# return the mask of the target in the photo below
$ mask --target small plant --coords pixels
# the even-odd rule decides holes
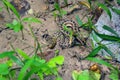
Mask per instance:
[[[24,29],[23,23],[26,22],[32,22],[30,23],[34,22],[41,23],[41,21],[36,18],[32,17],[21,18],[20,15],[11,3],[7,0],[2,0],[2,1],[4,4],[8,12],[9,12],[10,9],[14,14],[16,16],[16,20],[15,18],[11,23],[7,23],[6,26],[10,28],[11,29],[12,29],[16,32],[17,32],[21,31],[22,33],[22,38],[24,38],[23,33],[23,27]]]
[[[16,51],[9,51],[1,53],[0,54],[0,59],[2,59],[6,57],[10,58],[9,59],[9,60],[5,62],[0,64],[0,69],[1,67],[0,74],[0,80],[25,80],[32,79],[31,77],[33,74],[38,76],[40,80],[44,80],[44,76],[47,75],[54,75],[57,77],[55,78],[60,78],[60,76],[58,74],[57,69],[58,65],[62,65],[64,60],[63,56],[57,56],[53,58],[47,62],[45,61],[47,60],[41,59],[38,55],[36,58],[35,54],[33,57],[29,57],[26,53],[19,49],[16,49]],[[19,58],[15,56],[14,55],[15,54],[17,54],[21,57]],[[16,77],[16,72],[17,74],[19,69],[20,71],[19,73]],[[13,68],[13,67],[16,62],[16,64],[17,66]]]
[[[54,11],[53,14],[53,15],[55,18],[56,20],[56,17],[62,18],[63,16],[67,14],[67,12],[62,9],[61,8],[59,4],[58,3],[54,3],[54,7],[58,12],[58,13]]]

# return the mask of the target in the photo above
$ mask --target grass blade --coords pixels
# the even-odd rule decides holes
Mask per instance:
[[[113,53],[112,53],[110,49],[108,49],[104,44],[103,48],[110,56],[114,58],[115,57]]]
[[[115,41],[119,43],[120,43],[120,37],[112,36],[103,34],[99,34],[99,33],[95,31],[95,32],[98,36],[104,40],[111,41]]]
[[[12,51],[8,51],[6,52],[0,53],[0,58],[8,57],[14,54],[16,52]]]
[[[98,6],[104,10],[105,10],[108,15],[109,15],[110,19],[112,18],[112,15],[109,9],[105,4],[99,3]]]
[[[23,80],[25,74],[27,70],[31,65],[33,63],[34,59],[29,59],[31,60],[28,60],[22,68],[19,74],[18,79],[19,80]]]
[[[83,24],[83,23],[80,19],[78,15],[75,16],[75,17],[79,26],[82,26]]]
[[[111,8],[112,10],[113,11],[119,15],[120,15],[120,10],[115,8]]]
[[[14,61],[14,62],[20,66],[23,66],[23,62],[15,56],[12,55],[8,57]]]
[[[98,46],[98,47],[91,51],[89,55],[86,57],[93,57],[97,55],[98,53],[102,48],[102,46]]]
[[[30,58],[25,52],[20,49],[18,49],[16,50],[18,54],[19,54],[25,59],[30,59]]]
[[[13,5],[7,0],[2,0],[5,5],[7,5],[7,7],[11,9],[16,16],[16,17],[20,19],[20,15]]]
[[[115,31],[110,27],[106,25],[104,25],[103,28],[108,31],[112,33],[118,37],[119,35],[115,32],[117,31]]]
[[[38,23],[42,23],[39,19],[32,17],[25,17],[27,18],[23,18],[22,21],[25,22],[34,23],[32,22]]]

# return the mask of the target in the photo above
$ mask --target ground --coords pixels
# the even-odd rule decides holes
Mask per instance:
[[[58,44],[60,42],[57,42],[57,44],[54,49],[48,49],[42,38],[42,34],[43,35],[45,30],[49,30],[48,31],[51,36],[55,32],[59,30],[59,27],[53,16],[53,12],[48,10],[52,10],[53,9],[50,4],[46,4],[44,0],[27,0],[30,4],[31,8],[33,12],[31,13],[36,13],[40,12],[41,16],[37,19],[41,20],[42,24],[34,23],[31,24],[33,31],[38,39],[38,40],[41,44],[43,53],[44,52],[47,51],[51,51],[60,50],[60,51],[59,55],[63,55],[65,57],[65,61],[63,65],[60,69],[59,67],[59,74],[62,76],[63,80],[72,80],[71,75],[72,71],[74,70],[78,70],[78,71],[86,69],[88,69],[93,63],[89,61],[85,60],[80,60],[80,57],[85,57],[90,51],[90,50],[89,46],[75,46],[70,48],[62,49],[61,48]],[[24,35],[24,39],[23,40],[21,32],[20,32],[17,33],[10,29],[6,28],[5,24],[6,22],[10,22],[15,18],[12,13],[8,14],[8,12],[4,9],[1,13],[0,11],[0,16],[1,14],[4,18],[1,17],[0,20],[0,52],[11,50],[12,50],[11,46],[9,45],[11,44],[16,48],[22,49],[24,51],[29,55],[31,56],[33,55],[34,45],[34,41],[33,37],[29,34],[30,30],[29,31],[28,24],[26,23],[24,23],[24,29],[23,31]],[[87,11],[88,9],[87,8],[82,6],[82,9],[79,5],[80,9],[74,11],[68,15],[63,16],[66,17],[64,18],[75,20],[75,16],[78,15],[82,20],[82,17],[89,11]],[[77,0],[68,0],[68,3],[76,4],[79,1]],[[69,12],[71,8],[69,8],[73,5],[69,5],[68,7],[64,7],[63,9],[68,11]],[[102,66],[101,66],[104,71],[106,71],[105,74],[109,73],[109,70],[106,68]],[[29,12],[23,16],[22,17],[32,16],[34,15],[29,13],[31,12]],[[85,22],[87,21],[87,17],[86,17],[81,21]],[[107,76],[105,76],[103,80],[109,80]],[[0,5],[1,6],[2,6],[1,2]],[[50,8],[48,9],[48,5]],[[62,0],[61,3],[62,5]],[[48,80],[47,78],[46,80]]]

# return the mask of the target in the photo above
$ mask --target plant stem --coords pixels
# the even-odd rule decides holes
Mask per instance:
[[[37,38],[34,34],[30,25],[29,23],[29,28],[33,38],[34,38],[35,44],[38,44],[36,45],[35,46],[35,56],[36,56],[39,49],[40,52],[42,57],[44,57],[44,55],[43,55],[40,43],[39,43]],[[37,47],[36,48],[36,46],[37,46]]]

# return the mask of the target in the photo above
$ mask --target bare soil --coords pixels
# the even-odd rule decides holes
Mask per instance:
[[[80,60],[81,57],[85,57],[88,53],[89,55],[90,50],[89,46],[76,46],[69,48],[63,49],[57,44],[54,49],[48,49],[45,43],[42,38],[42,34],[43,35],[45,30],[48,30],[49,34],[53,34],[55,32],[59,30],[59,28],[53,16],[53,12],[51,11],[53,8],[54,7],[50,4],[46,4],[45,1],[45,0],[27,0],[30,4],[31,8],[33,11],[33,13],[41,12],[43,14],[37,19],[40,19],[42,22],[42,24],[34,23],[31,24],[33,31],[38,39],[38,40],[41,44],[43,52],[46,51],[51,51],[60,50],[60,51],[59,55],[63,55],[65,57],[65,61],[63,65],[60,69],[59,67],[59,74],[62,76],[63,80],[72,80],[72,79],[71,75],[73,70],[78,70],[78,71],[82,70],[89,69],[89,68],[93,63],[89,61],[84,60]],[[14,31],[7,28],[6,28],[5,24],[6,22],[10,22],[15,18],[13,14],[12,13],[8,14],[8,13],[5,9],[1,12],[0,13],[0,48],[0,52],[2,52],[12,50],[11,46],[9,45],[11,44],[16,48],[22,49],[24,51],[29,55],[31,56],[33,55],[34,47],[34,41],[33,37],[29,34],[30,32],[29,28],[27,23],[24,23],[24,29],[23,31],[24,35],[24,39],[22,39],[22,35],[21,32],[15,33]],[[81,20],[85,13],[86,14],[88,9],[85,7],[83,7],[77,10],[73,11],[73,13],[64,16],[65,18],[75,20],[75,16],[78,15]],[[75,4],[79,1],[77,0],[68,0],[68,3],[72,3],[73,4],[63,8],[63,9],[69,11],[73,5],[74,4]],[[107,76],[106,76],[109,72],[109,70],[108,69],[104,67],[105,68],[100,68],[104,70],[105,74],[106,74],[104,79],[102,80],[109,80]],[[29,14],[25,14],[21,17],[33,16],[33,14],[27,13]],[[83,22],[85,22],[87,21],[87,17],[86,16],[83,20]],[[63,5],[63,1],[65,0],[60,0],[60,4]],[[3,6],[1,2],[0,5],[1,6]],[[45,79],[48,80],[50,79]],[[49,5],[49,9],[48,7]],[[47,11],[47,15],[46,13]],[[57,43],[59,43],[58,41]]]

